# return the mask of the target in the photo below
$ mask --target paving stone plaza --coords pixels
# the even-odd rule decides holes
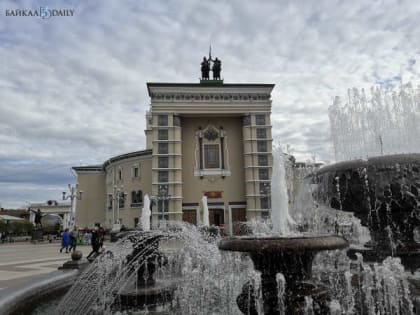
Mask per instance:
[[[33,244],[29,242],[23,242],[0,244],[0,296],[2,289],[17,286],[26,283],[40,275],[49,273],[54,271],[65,262],[71,259],[70,254],[60,253],[59,250],[61,246],[59,241],[51,243],[41,243]],[[77,250],[83,251],[83,256],[86,257],[91,250],[91,246],[77,246]]]

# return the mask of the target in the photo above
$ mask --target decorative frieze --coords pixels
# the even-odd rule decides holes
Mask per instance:
[[[217,103],[236,102],[267,102],[270,98],[270,94],[252,93],[253,94],[233,93],[201,93],[197,94],[185,93],[164,93],[151,93],[151,97],[152,101],[163,102],[213,102]]]

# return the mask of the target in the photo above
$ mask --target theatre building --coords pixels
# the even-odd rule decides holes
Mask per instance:
[[[199,83],[147,83],[150,100],[150,108],[146,115],[146,128],[145,133],[147,141],[145,150],[132,152],[110,158],[101,165],[73,167],[77,174],[79,189],[84,191],[83,199],[78,201],[76,225],[81,226],[92,226],[96,221],[110,228],[113,223],[120,221],[122,225],[132,228],[139,223],[145,194],[151,198],[152,226],[158,224],[163,220],[182,220],[198,225],[202,216],[202,197],[207,196],[210,223],[224,228],[227,233],[233,233],[236,222],[245,221],[255,217],[266,216],[270,209],[270,182],[272,169],[271,94],[274,84],[226,84],[221,80],[202,79]]]

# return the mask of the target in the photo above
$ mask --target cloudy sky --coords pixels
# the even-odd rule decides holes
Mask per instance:
[[[20,207],[32,202],[43,202],[50,199],[59,199],[69,183],[75,183],[76,179],[70,170],[71,166],[96,164],[116,155],[145,148],[145,112],[150,106],[145,82],[198,82],[200,62],[211,44],[213,56],[223,60],[222,78],[228,83],[276,83],[273,95],[273,130],[276,141],[291,147],[293,152],[301,161],[315,156],[317,160],[334,161],[328,118],[328,107],[335,95],[346,95],[348,88],[398,84],[400,80],[418,82],[420,68],[417,61],[420,53],[420,1],[334,1],[227,0],[223,1],[176,0],[78,1],[1,1],[0,5],[0,203],[2,207]],[[74,16],[43,18],[38,17],[6,16],[7,9],[39,9],[40,6],[56,9],[74,10]]]

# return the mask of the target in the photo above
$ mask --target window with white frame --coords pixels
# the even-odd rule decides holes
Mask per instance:
[[[265,139],[267,137],[266,134],[266,129],[264,128],[257,128],[256,131],[256,135],[258,139]]]
[[[207,169],[214,169],[221,168],[220,163],[220,144],[204,144],[204,148],[203,152],[204,156],[204,168]]]
[[[168,168],[169,166],[169,158],[166,156],[161,156],[159,157],[158,158],[158,168]]]
[[[268,156],[266,155],[258,155],[258,166],[268,166]]]
[[[132,166],[132,178],[139,178],[140,176],[140,165],[138,164],[136,164]]]
[[[168,126],[168,115],[158,115],[158,126]]]
[[[256,121],[256,125],[266,125],[266,118],[264,114],[260,114],[255,116]]]
[[[143,202],[143,195],[141,190],[137,190],[139,191],[132,191],[131,194],[131,207],[134,207],[142,204]]]
[[[168,143],[159,143],[158,146],[158,154],[168,154]]]
[[[258,152],[267,152],[267,142],[265,141],[257,141],[257,148]]]
[[[169,176],[169,172],[167,171],[159,171],[158,174],[158,182],[168,182]]]
[[[158,140],[168,140],[168,129],[159,129],[158,132]]]
[[[259,179],[262,180],[269,180],[269,172],[268,168],[261,168],[258,170],[259,174]]]

